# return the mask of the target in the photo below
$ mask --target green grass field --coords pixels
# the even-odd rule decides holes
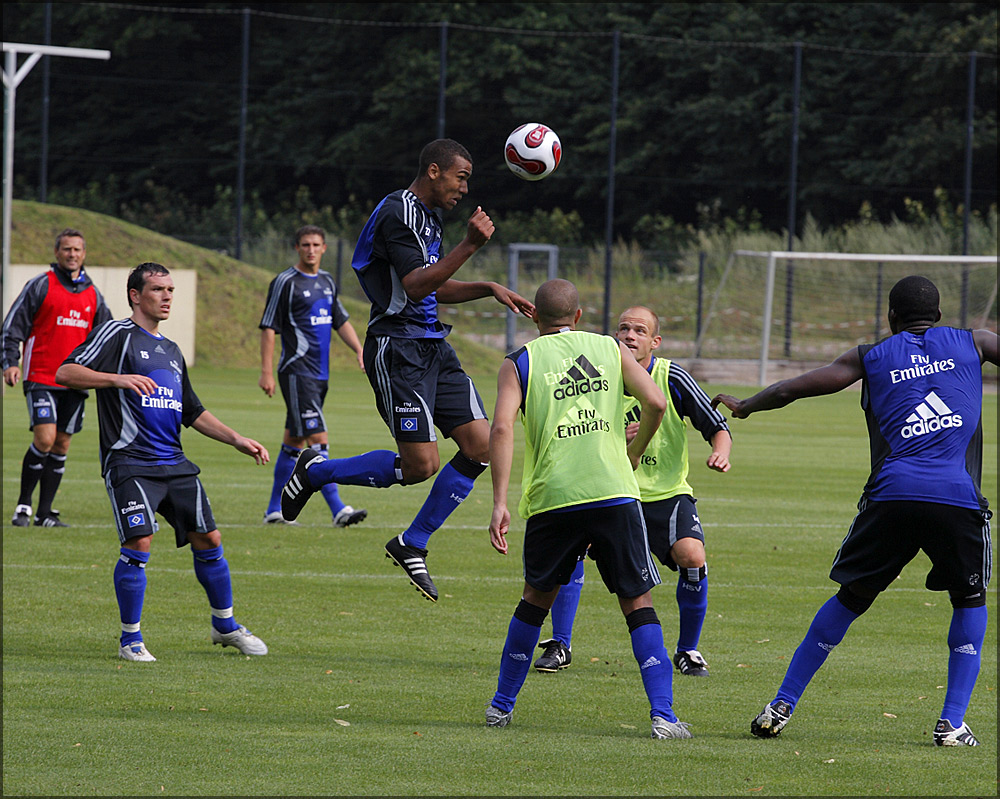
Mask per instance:
[[[111,576],[118,546],[98,468],[96,408],[90,401],[86,429],[76,438],[57,504],[71,529],[10,528],[21,458],[29,440],[20,388],[3,396],[3,794],[8,795],[802,795],[987,796],[997,794],[996,589],[990,591],[990,623],[980,676],[967,720],[984,745],[960,750],[934,748],[929,735],[943,703],[950,605],[946,594],[923,590],[928,561],[921,554],[851,631],[814,680],[781,738],[764,742],[749,736],[749,722],[774,692],[816,609],[836,589],[826,576],[867,474],[867,439],[856,391],[810,401],[734,423],[733,471],[721,476],[701,466],[707,447],[692,433],[692,478],[708,540],[711,592],[701,648],[712,668],[709,680],[674,678],[675,708],[696,735],[691,741],[650,741],[648,707],[621,614],[590,564],[575,631],[573,666],[557,675],[529,674],[510,727],[486,729],[482,713],[496,686],[500,649],[521,588],[520,534],[503,559],[487,543],[491,498],[488,475],[431,541],[430,568],[443,597],[435,606],[422,600],[383,555],[383,542],[403,529],[424,499],[428,485],[378,490],[344,487],[343,499],[371,514],[359,527],[335,531],[319,496],[305,509],[300,527],[276,529],[261,525],[272,470],[188,430],[185,450],[201,466],[232,570],[237,618],[269,643],[270,655],[254,659],[210,645],[207,601],[194,577],[189,550],[175,550],[169,528],[154,543],[142,626],[154,665],[117,660],[118,616]],[[284,416],[280,398],[268,400],[256,386],[256,372],[197,368],[191,378],[204,403],[226,422],[276,451]],[[337,373],[327,407],[334,456],[391,445],[360,373]],[[985,397],[984,493],[997,504],[997,397]],[[669,649],[678,625],[672,574],[665,571],[664,585],[653,592]],[[477,381],[489,407],[496,390],[488,374]]]

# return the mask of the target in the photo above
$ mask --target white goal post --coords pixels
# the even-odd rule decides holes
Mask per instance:
[[[751,292],[743,290],[743,286],[731,287],[729,294],[725,294],[726,285],[737,258],[748,258],[766,262],[760,329],[759,370],[759,385],[765,385],[770,354],[772,325],[776,324],[774,317],[774,297],[779,261],[788,263],[787,279],[789,288],[786,303],[788,316],[785,321],[786,336],[791,336],[791,288],[798,267],[806,262],[814,263],[813,269],[823,268],[815,262],[840,262],[845,267],[827,266],[822,278],[826,294],[822,294],[822,288],[812,295],[812,302],[825,308],[840,299],[838,291],[841,274],[846,276],[847,262],[861,262],[876,266],[878,271],[878,300],[881,301],[883,266],[891,264],[922,264],[960,266],[965,268],[959,278],[962,282],[961,299],[963,324],[967,309],[968,289],[968,269],[976,267],[980,270],[999,263],[997,256],[966,256],[898,254],[734,250],[729,257],[717,288],[714,293],[696,344],[696,356],[700,356],[713,318],[719,315],[718,306],[722,297],[742,296],[743,300],[750,301]],[[997,283],[995,268],[991,274],[977,275],[978,326],[983,327],[996,301]],[[754,283],[759,286],[759,274],[754,279]],[[874,329],[878,335],[879,329],[877,321]],[[859,290],[864,294],[864,286]]]

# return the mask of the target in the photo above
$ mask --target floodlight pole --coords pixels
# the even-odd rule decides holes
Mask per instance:
[[[12,199],[16,89],[43,55],[72,57],[105,60],[110,59],[110,51],[90,49],[2,42],[4,61],[3,73],[4,97],[3,196],[2,288],[4,312],[9,307],[11,246],[10,239],[12,224]],[[20,52],[28,54],[26,61],[18,68],[17,57]]]

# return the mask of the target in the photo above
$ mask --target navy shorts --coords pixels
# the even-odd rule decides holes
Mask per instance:
[[[930,557],[932,567],[926,578],[926,588],[936,591],[946,590],[965,596],[986,591],[991,575],[992,559],[989,522],[992,512],[922,501],[898,501],[876,502],[861,500],[858,512],[835,558],[830,575],[831,579],[843,585],[855,583],[879,593],[889,586],[921,549]]]
[[[34,388],[25,390],[30,422],[29,429],[39,424],[56,424],[57,430],[73,436],[83,428],[84,408],[87,395],[75,390]]]
[[[696,500],[689,495],[678,495],[667,499],[650,502],[643,502],[641,506],[647,529],[647,533],[651,552],[658,558],[661,563],[673,571],[677,571],[677,567],[669,552],[680,538],[696,538],[704,544],[705,537],[696,508]]]
[[[645,525],[638,501],[629,501],[624,504],[569,510],[548,511],[531,517],[526,522],[523,557],[525,582],[537,590],[547,592],[568,584],[579,559],[586,552],[596,562],[603,581],[610,592],[624,598],[632,598],[642,595],[660,583],[659,573],[648,547]]]
[[[278,377],[280,389],[286,406],[285,427],[291,436],[298,438],[305,438],[311,435],[327,431],[323,408],[329,382],[302,375],[279,373]]]
[[[406,339],[381,336],[367,336],[364,347],[364,361],[367,375],[374,392],[379,413],[395,439],[401,441],[428,442],[437,441],[436,426],[446,438],[457,427],[475,420],[487,418],[483,402],[471,379],[464,371],[451,345],[443,339]]]
[[[159,529],[154,516],[157,512],[174,528],[176,547],[182,547],[188,543],[188,532],[209,533],[217,528],[208,498],[197,475],[170,476],[163,478],[131,475],[118,479],[115,469],[111,469],[106,477],[106,486],[113,509],[119,540],[123,545],[129,538],[152,535]]]

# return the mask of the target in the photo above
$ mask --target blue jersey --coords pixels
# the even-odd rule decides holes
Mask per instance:
[[[444,338],[452,328],[439,322],[438,305],[435,292],[417,303],[409,299],[403,287],[402,279],[412,271],[436,263],[440,256],[442,229],[438,216],[428,208],[409,190],[400,190],[385,197],[372,214],[359,237],[351,263],[372,308],[367,331],[374,335],[404,338]]]
[[[278,372],[309,376],[322,381],[329,380],[329,356],[332,331],[340,328],[350,318],[340,301],[335,281],[328,272],[320,270],[317,275],[308,275],[291,266],[279,274],[270,283],[264,312],[258,327],[262,329],[273,329],[281,338],[281,355],[278,366]]]
[[[128,474],[177,475],[198,473],[198,468],[185,458],[181,445],[181,425],[190,426],[205,410],[190,385],[185,361],[178,346],[165,337],[151,334],[129,319],[108,322],[95,330],[67,358],[66,363],[74,363],[99,372],[144,375],[154,380],[158,387],[155,394],[142,396],[131,390],[104,387],[96,390],[100,435],[100,451],[103,475],[113,468],[124,467]]]
[[[920,334],[901,332],[877,344],[859,348],[864,373],[861,402],[867,418],[870,441],[872,470],[863,494],[874,501],[916,500],[984,510],[988,505],[980,490],[982,457],[981,397],[982,393],[981,361],[971,331],[938,326]]]

